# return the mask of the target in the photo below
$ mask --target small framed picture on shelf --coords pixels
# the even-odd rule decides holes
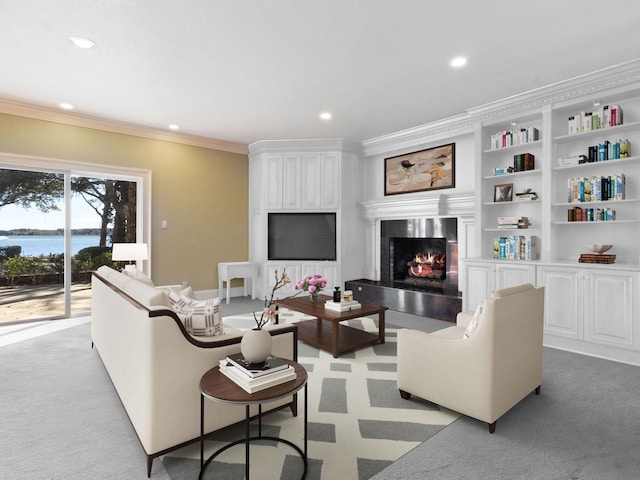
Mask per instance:
[[[513,183],[507,184],[500,184],[494,186],[494,202],[511,202],[513,197]]]

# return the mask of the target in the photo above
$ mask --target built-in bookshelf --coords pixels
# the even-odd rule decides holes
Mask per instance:
[[[481,236],[481,258],[508,260],[533,260],[537,258],[542,221],[542,209],[541,194],[544,163],[543,155],[542,120],[541,115],[532,115],[513,126],[513,122],[490,124],[484,125],[482,129],[482,155],[480,163],[481,178],[478,187],[481,191],[482,205],[480,210]],[[505,218],[516,220],[510,224],[500,223]],[[518,224],[517,219],[528,219]]]
[[[554,111],[552,140],[550,217],[551,225],[549,241],[558,246],[550,254],[550,260],[571,261],[587,252],[585,244],[613,244],[618,264],[638,265],[640,251],[637,245],[638,227],[640,223],[640,212],[638,208],[640,199],[640,121],[640,98],[615,98],[608,102],[601,101],[597,108],[587,103],[567,106]]]

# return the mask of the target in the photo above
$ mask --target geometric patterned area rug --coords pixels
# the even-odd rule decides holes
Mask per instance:
[[[299,342],[298,361],[308,371],[308,464],[306,478],[310,480],[367,480],[457,419],[461,415],[415,397],[410,400],[401,399],[396,384],[396,354],[397,328],[386,326],[386,344],[371,346],[333,358],[331,354]],[[257,480],[296,480],[301,477],[303,466],[298,454],[286,444],[266,441],[251,443],[250,477]],[[288,439],[303,448],[303,396],[301,391],[299,397],[298,417],[293,417],[289,409],[263,416],[263,434]],[[172,480],[197,479],[199,471],[199,442],[164,456],[162,462]],[[215,459],[208,467],[204,478],[240,479],[244,477],[244,444],[229,449]],[[208,436],[205,442],[205,458],[220,447],[244,436],[243,425],[217,432]],[[254,319],[250,314],[224,318],[225,323],[241,328],[252,328]],[[377,322],[368,317],[347,321],[348,325],[370,331],[377,331]],[[280,321],[294,322],[307,317],[284,309],[280,314]]]

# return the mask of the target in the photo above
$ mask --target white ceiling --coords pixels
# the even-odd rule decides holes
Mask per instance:
[[[81,114],[160,129],[176,122],[183,133],[245,144],[264,139],[335,138],[362,141],[459,114],[480,105],[640,57],[640,3],[636,0],[538,0],[529,2],[494,0],[152,0],[0,0],[0,98],[54,108],[61,102],[73,103]],[[88,37],[98,44],[94,50],[81,50],[67,40],[71,35]],[[456,71],[447,64],[457,54],[469,58],[467,66]],[[331,121],[320,120],[318,115],[325,110],[334,113]]]

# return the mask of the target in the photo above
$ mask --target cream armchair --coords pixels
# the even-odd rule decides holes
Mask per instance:
[[[539,395],[542,377],[542,353],[544,288],[527,284],[496,291],[485,301],[482,314],[473,333],[466,339],[465,332],[475,314],[462,313],[458,315],[456,325],[430,334],[410,329],[401,329],[398,333],[398,362],[397,385],[403,399],[409,399],[412,394],[447,408],[488,423],[490,433],[494,432],[497,419],[534,390]]]

